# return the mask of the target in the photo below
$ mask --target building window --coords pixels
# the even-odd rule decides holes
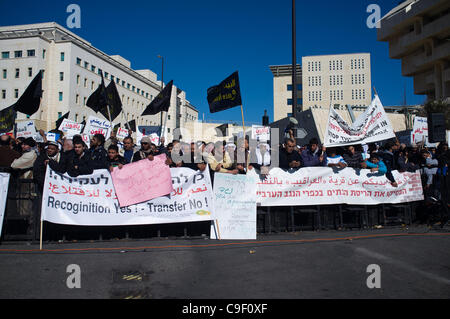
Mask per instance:
[[[91,71],[94,72],[96,71],[96,66],[92,65],[91,66]]]
[[[78,114],[75,114],[75,122],[79,121],[78,120]]]
[[[58,112],[58,118],[59,120],[62,116],[62,112]]]
[[[30,57],[35,57],[35,50],[31,49],[33,50],[27,50],[27,56]]]
[[[60,72],[60,81],[64,81],[64,72]]]
[[[15,58],[21,58],[22,56],[22,51],[15,51],[14,54]]]
[[[81,59],[79,58],[76,59],[76,63],[79,67],[81,64]]]
[[[80,75],[77,75],[76,78],[76,84],[79,85],[80,83]]]
[[[121,84],[124,88],[125,86],[125,81],[122,80]]]
[[[63,101],[63,92],[59,92],[59,101]]]
[[[98,69],[98,75],[102,75],[103,73],[102,69]]]
[[[19,91],[20,90],[16,89],[14,91],[14,97],[17,99],[19,96]]]
[[[7,79],[7,69],[3,69],[2,75],[3,73],[3,79]]]
[[[16,68],[18,69],[15,69],[15,78],[19,78],[20,76],[20,69]]]
[[[87,88],[88,86],[88,81],[85,77],[84,82],[84,87]]]
[[[293,105],[293,101],[292,99],[288,99],[287,101],[287,105]],[[302,102],[300,98],[298,98],[297,101],[297,105],[301,105],[301,101]],[[309,93],[311,93],[310,91]]]
[[[89,63],[88,62],[84,62],[84,68],[88,69],[89,67]]]
[[[45,59],[46,55],[46,51],[44,48],[42,51],[42,59]]]
[[[86,106],[87,99],[85,96],[83,99],[83,106]]]
[[[30,68],[32,67],[28,68],[28,76],[31,77],[32,77],[33,73],[32,75],[32,68]]]
[[[79,101],[79,96],[77,93],[76,98],[76,104],[79,105],[80,99]]]
[[[108,79],[109,73],[107,72],[105,72],[104,75],[105,78]]]
[[[95,83],[93,80],[91,83],[91,90],[94,90]]]
[[[115,80],[115,76],[113,75],[112,74],[110,78],[112,82],[113,81]]]
[[[65,54],[66,53],[62,52],[60,54],[60,61],[63,62],[65,61]]]
[[[2,99],[6,99],[6,90],[2,90]]]
[[[2,52],[2,59],[9,59],[10,56],[10,52]]]

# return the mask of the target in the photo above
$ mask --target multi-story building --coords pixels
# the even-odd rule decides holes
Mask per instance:
[[[129,61],[118,55],[108,55],[96,48],[90,43],[68,30],[55,23],[43,23],[38,24],[0,27],[0,110],[15,103],[39,70],[44,70],[43,85],[43,96],[39,111],[30,118],[47,130],[54,129],[55,121],[70,110],[69,119],[81,122],[88,117],[96,114],[86,104],[87,99],[99,87],[102,72],[107,86],[111,81],[115,81],[123,106],[123,113],[114,120],[115,124],[123,124],[127,121],[136,120],[137,125],[161,125],[161,115],[141,116],[145,108],[157,96],[161,89],[161,81],[157,81],[157,75],[150,70],[133,70]],[[198,121],[198,111],[186,98],[186,93],[175,86],[172,92],[171,106],[167,115],[167,131],[169,139],[174,129],[183,125],[188,121]],[[26,119],[25,115],[19,113],[18,120]]]
[[[371,102],[372,98],[371,81],[371,62],[369,53],[357,53],[353,54],[327,55],[302,57],[303,104],[304,109],[314,108],[321,109],[328,109],[332,105],[337,105],[368,106]]]
[[[389,56],[394,59],[402,59],[402,75],[414,78],[414,94],[427,95],[428,99],[433,100],[444,99],[450,97],[450,2],[446,0],[407,0],[397,6],[381,19],[380,25],[377,36],[379,41],[389,42]]]
[[[273,82],[274,88],[274,122],[292,115],[293,110],[292,89],[292,65],[279,65],[277,66],[270,66],[270,70],[272,71],[274,78]],[[300,111],[303,103],[302,98],[302,69],[300,65],[297,65],[297,71],[296,69],[297,79],[297,103],[298,111]]]

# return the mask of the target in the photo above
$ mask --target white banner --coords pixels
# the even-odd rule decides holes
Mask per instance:
[[[126,129],[121,128],[119,127],[117,131],[116,136],[117,138],[124,139],[130,135],[128,130]]]
[[[346,168],[337,172],[327,167],[312,167],[300,169],[294,173],[286,172],[278,168],[272,169],[266,179],[258,182],[257,197],[261,206],[305,206],[338,204],[361,205],[375,205],[385,203],[393,204],[407,202],[424,200],[420,174],[418,171],[414,173],[393,171],[393,176],[398,184],[397,188],[393,187],[385,176],[381,176],[368,170],[355,170],[351,168]],[[248,173],[256,175],[255,171]]]
[[[386,140],[391,138],[395,138],[395,133],[377,94],[371,104],[361,116],[356,119],[354,123],[350,125],[337,113],[333,107],[330,108],[329,118],[324,140],[324,145],[327,147],[335,147],[359,144],[366,144]]]
[[[97,170],[91,175],[72,178],[67,175],[57,174],[48,167],[46,175],[42,205],[42,219],[57,224],[88,226],[110,226],[160,224],[205,221],[212,220],[213,205],[212,188],[208,167],[203,173],[186,168],[172,168],[171,170],[174,192],[167,196],[158,198],[141,204],[120,208],[110,174],[107,170]]]
[[[8,189],[9,184],[10,174],[6,173],[0,173],[0,237],[2,233],[2,227],[4,218],[7,199]]]
[[[216,173],[214,177],[214,196],[215,218],[215,230],[212,226],[211,233],[211,239],[232,240],[255,240],[257,235],[256,187],[257,176],[243,175],[236,175]]]

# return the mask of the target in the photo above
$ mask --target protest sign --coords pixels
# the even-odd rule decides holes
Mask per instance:
[[[83,129],[84,125],[78,123],[67,119],[64,119],[58,129],[63,132],[64,132],[66,136],[70,137],[80,134]]]
[[[18,122],[17,125],[16,137],[19,138],[19,137],[28,138],[30,137],[33,138],[38,134],[36,130],[34,121],[28,121],[24,122]]]
[[[270,141],[270,127],[258,126],[253,125],[252,128],[252,139],[255,140],[264,142],[269,141]]]
[[[119,127],[117,131],[116,136],[118,138],[123,139],[129,136],[130,135],[128,130],[126,129],[121,128]]]
[[[375,97],[371,104],[362,115],[358,117],[352,125],[349,125],[336,111],[332,106],[330,109],[329,118],[324,139],[324,147],[335,147],[359,144],[367,144],[392,138],[395,138],[395,133],[378,96]]]
[[[60,135],[56,133],[46,133],[46,137],[47,141],[56,142],[60,139]]]
[[[169,194],[173,191],[171,175],[169,166],[165,164],[167,158],[165,154],[154,157],[153,161],[147,160],[143,160],[129,164],[120,169],[116,167],[111,174],[116,193],[121,207],[125,207],[147,201],[162,196]]]
[[[0,173],[0,237],[2,233],[2,227],[4,218],[7,199],[8,188],[9,184],[10,175],[6,173]]]
[[[213,208],[212,187],[208,167],[204,172],[196,171],[186,168],[171,168],[173,190],[170,195],[157,198],[147,202],[121,208],[118,201],[110,173],[106,170],[97,170],[90,175],[73,178],[68,175],[57,173],[48,168],[46,174],[42,204],[42,220],[58,224],[86,226],[108,226],[141,225],[211,221]]]
[[[257,176],[243,175],[236,175],[216,173],[214,177],[214,199],[215,227],[211,231],[211,238],[234,240],[239,240],[256,239],[257,233],[257,225],[256,220],[257,216],[256,207],[256,180]]]
[[[97,135],[95,134],[100,134],[104,135],[107,140],[111,134],[111,130],[114,125],[115,124],[111,123],[107,120],[103,120],[99,118],[92,116],[90,116],[87,121],[86,123],[86,127],[84,131],[84,132],[90,136]]]
[[[392,187],[386,176],[373,173],[369,170],[355,170],[351,168],[346,168],[338,171],[325,167],[310,167],[301,169],[293,173],[286,172],[278,168],[272,169],[266,179],[258,182],[257,197],[262,206],[300,206],[342,204],[357,205],[375,205],[385,203],[393,204],[423,200],[423,191],[419,172],[414,173],[393,171],[393,176],[398,184],[398,188]],[[250,174],[257,175],[253,170]]]
[[[417,144],[420,143],[425,143],[425,146],[430,147],[437,147],[439,143],[430,143],[428,137],[428,119],[425,117],[420,117],[416,116],[414,119],[413,127],[413,131],[411,133],[411,143]]]

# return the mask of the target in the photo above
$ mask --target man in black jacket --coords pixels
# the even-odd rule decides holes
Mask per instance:
[[[65,169],[63,163],[60,164],[61,160],[61,154],[59,150],[58,142],[50,142],[52,141],[46,143],[45,148],[45,152],[42,152],[37,158],[34,164],[33,169],[33,176],[41,192],[42,192],[44,186],[46,171],[48,164],[55,171],[59,173],[65,173]]]
[[[72,160],[72,162],[67,171],[71,177],[76,177],[82,175],[88,175],[94,173],[91,164],[90,166],[91,159],[89,155],[89,151],[86,150],[86,146],[82,140],[74,140],[74,148],[75,154]]]
[[[398,187],[398,185],[393,176],[392,171],[397,169],[396,161],[396,157],[394,154],[394,149],[395,143],[394,143],[390,141],[385,144],[385,148],[384,152],[380,153],[382,159],[386,166],[387,170],[386,176],[389,181],[390,181],[392,186],[394,187]]]
[[[119,150],[117,145],[110,145],[108,149],[108,160],[109,168],[110,172],[113,172],[114,168],[117,167],[120,169],[125,165],[129,163],[124,157],[119,154]]]
[[[109,168],[108,159],[108,155],[104,147],[105,141],[105,137],[101,134],[96,134],[91,140],[91,147],[89,151],[89,156],[91,160],[90,162],[90,166],[93,170],[102,169],[107,169]]]
[[[299,153],[295,150],[296,145],[296,141],[294,139],[288,138],[290,139],[287,139],[284,146],[280,149],[279,160],[279,167],[286,170],[293,169],[298,169],[302,167],[303,165],[302,158]]]

